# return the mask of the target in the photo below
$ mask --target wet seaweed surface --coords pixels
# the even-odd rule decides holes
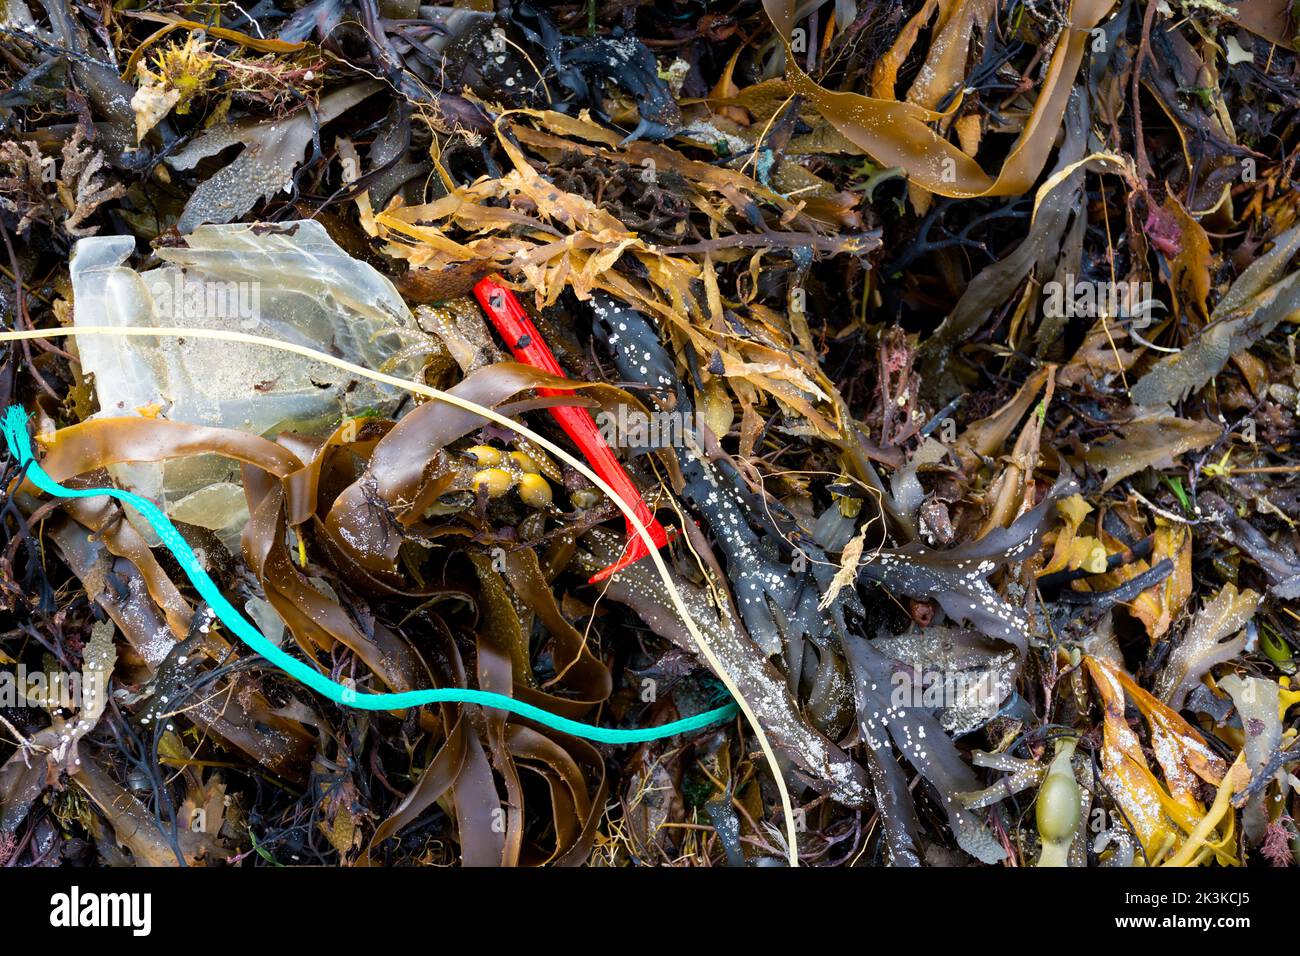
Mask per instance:
[[[478,2],[436,7],[403,0],[215,3],[0,0],[0,314],[0,401],[24,408],[42,468],[68,486],[127,488],[160,504],[223,592],[271,640],[350,689],[480,688],[607,729],[657,726],[743,698],[739,716],[703,730],[625,747],[592,742],[499,709],[456,703],[377,713],[335,704],[299,684],[232,637],[140,514],[110,498],[49,498],[10,456],[0,462],[0,866],[225,866],[1293,866],[1300,857],[1296,660],[1300,651],[1296,336],[1300,326],[1300,19],[1286,0],[925,0]],[[593,440],[560,427],[560,407],[587,413],[665,535],[666,577],[646,558],[603,574],[629,552],[625,516],[584,475],[522,433],[420,393],[422,385],[495,410],[595,466]],[[514,292],[532,326],[505,338],[500,285]],[[251,335],[321,351],[334,365],[256,343]]]

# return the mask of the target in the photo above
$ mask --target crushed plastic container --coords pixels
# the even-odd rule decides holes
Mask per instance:
[[[417,376],[429,343],[392,283],[370,265],[347,255],[314,220],[269,224],[203,225],[185,238],[185,245],[156,250],[165,265],[139,273],[125,264],[136,248],[133,238],[120,236],[88,237],[75,244],[70,267],[74,293],[74,323],[79,326],[172,326],[239,331],[309,346],[366,367],[405,377]],[[175,421],[234,428],[269,437],[285,430],[324,436],[345,417],[371,410],[393,414],[405,393],[266,346],[196,338],[95,335],[78,339],[83,372],[92,374],[102,416],[153,414]],[[233,545],[247,517],[236,464],[215,456],[199,456],[185,461],[121,466],[113,476],[138,493],[154,498],[176,519],[213,529]]]

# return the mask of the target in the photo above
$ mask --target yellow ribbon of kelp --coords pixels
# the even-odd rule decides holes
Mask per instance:
[[[790,44],[795,21],[796,0],[763,0],[764,8],[786,47],[787,79],[792,92],[802,96],[844,136],[884,167],[901,167],[914,184],[941,196],[960,198],[1021,195],[1037,180],[1048,158],[1093,29],[1111,12],[1116,0],[1073,0],[1069,9],[1068,22],[1056,44],[1033,109],[996,178],[989,176],[975,159],[934,131],[929,124],[936,118],[934,112],[915,103],[829,90],[819,85],[798,66]]]

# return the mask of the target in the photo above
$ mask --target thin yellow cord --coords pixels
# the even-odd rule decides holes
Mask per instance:
[[[629,505],[601,478],[584,463],[538,433],[492,409],[417,382],[374,371],[309,347],[247,333],[222,330],[178,327],[141,327],[83,326],[77,327],[0,332],[0,342],[85,335],[204,338],[273,348],[338,368],[360,377],[407,390],[481,416],[513,431],[536,443],[584,476],[613,501],[641,538],[680,617],[711,668],[735,699],[751,725],[769,766],[779,793],[785,825],[789,865],[798,867],[797,831],[791,798],[774,751],[754,711],[693,620],[647,528]]]

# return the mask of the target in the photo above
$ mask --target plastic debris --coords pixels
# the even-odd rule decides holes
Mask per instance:
[[[198,227],[181,246],[157,249],[163,264],[139,273],[125,264],[136,248],[129,236],[92,237],[76,243],[71,268],[78,326],[149,326],[223,330],[312,345],[324,342],[339,358],[409,378],[420,370],[423,335],[391,282],[372,267],[346,254],[316,221],[301,221],[270,225],[207,225]],[[188,423],[233,428],[269,437],[286,430],[317,436],[328,434],[344,418],[363,413],[393,414],[403,394],[337,369],[257,344],[185,337],[83,336],[79,343],[83,373],[93,375],[102,416],[152,415]],[[209,455],[180,462],[115,466],[114,475],[136,491],[162,503],[177,519],[216,530],[237,531],[247,514],[235,463]]]

